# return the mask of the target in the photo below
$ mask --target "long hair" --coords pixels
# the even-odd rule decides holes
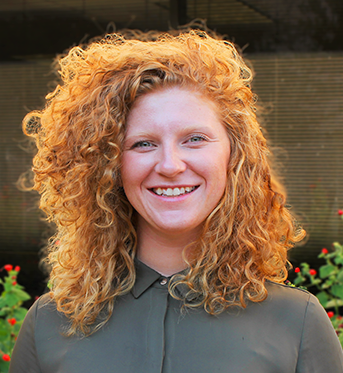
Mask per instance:
[[[267,295],[265,279],[282,282],[287,276],[287,251],[305,235],[285,206],[285,195],[271,170],[266,142],[256,116],[256,98],[250,88],[252,73],[232,44],[226,41],[213,39],[203,32],[192,31],[175,37],[166,34],[154,41],[126,40],[119,35],[110,35],[83,48],[74,46],[66,56],[59,58],[59,71],[62,81],[52,93],[48,95],[45,110],[32,112],[25,117],[23,126],[27,135],[35,137],[38,151],[34,159],[34,189],[41,193],[40,207],[57,226],[56,233],[49,242],[49,263],[52,268],[50,282],[52,286],[51,295],[60,311],[70,318],[69,336],[79,331],[87,334],[101,327],[113,313],[115,297],[128,293],[135,281],[134,259],[136,252],[137,239],[134,222],[134,212],[121,186],[120,172],[122,147],[125,136],[127,115],[138,97],[155,89],[176,86],[195,89],[216,103],[231,143],[231,150],[226,189],[218,205],[205,221],[202,236],[183,253],[190,270],[185,274],[176,276],[169,290],[174,297],[180,298],[177,286],[187,285],[188,293],[182,300],[186,307],[204,307],[209,314],[216,314],[231,306],[245,306],[247,300],[256,302],[264,300]]]

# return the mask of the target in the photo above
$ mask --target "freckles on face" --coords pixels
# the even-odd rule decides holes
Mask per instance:
[[[226,187],[228,166],[230,155],[230,143],[226,130],[219,119],[216,105],[206,97],[194,91],[176,87],[146,93],[136,101],[127,119],[127,130],[124,146],[121,171],[123,185],[127,198],[138,214],[138,224],[145,229],[151,229],[162,234],[183,234],[198,231],[204,221],[217,205]]]

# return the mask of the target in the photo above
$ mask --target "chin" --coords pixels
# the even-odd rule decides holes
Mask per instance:
[[[170,235],[179,236],[188,235],[192,235],[196,236],[200,233],[202,224],[200,225],[196,225],[186,226],[186,225],[179,222],[176,224],[162,225],[158,226],[158,230],[162,233]]]

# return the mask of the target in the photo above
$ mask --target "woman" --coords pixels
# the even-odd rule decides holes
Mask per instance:
[[[12,356],[11,373],[27,372],[150,372],[180,373],[189,372],[270,373],[343,372],[342,351],[329,319],[315,297],[304,291],[282,285],[287,273],[287,250],[305,236],[285,206],[285,197],[269,166],[267,146],[256,118],[255,98],[250,89],[252,73],[230,43],[212,39],[204,33],[191,32],[177,37],[166,36],[155,42],[126,41],[116,35],[83,49],[75,47],[60,62],[60,72],[63,82],[49,97],[44,111],[31,113],[25,120],[26,133],[36,138],[38,152],[34,159],[35,187],[41,194],[41,207],[58,228],[50,244],[51,292],[38,300],[28,313]]]

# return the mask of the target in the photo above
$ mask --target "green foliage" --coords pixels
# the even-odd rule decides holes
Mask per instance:
[[[294,281],[294,285],[307,288],[309,291],[314,290],[319,291],[316,295],[319,301],[326,310],[328,310],[328,314],[335,329],[340,341],[343,347],[343,318],[342,314],[343,300],[343,246],[336,242],[332,245],[333,249],[329,252],[325,247],[318,257],[324,259],[325,263],[319,269],[319,274],[306,263],[301,263],[301,267],[295,268],[297,275]]]
[[[7,270],[7,275],[2,281],[0,278],[0,285],[2,285],[3,290],[0,297],[0,373],[7,373],[9,368],[9,363],[14,344],[27,311],[27,309],[22,307],[22,303],[31,297],[24,291],[22,286],[17,283],[17,276],[21,267],[17,266],[13,269],[13,265],[7,264],[1,270]]]

